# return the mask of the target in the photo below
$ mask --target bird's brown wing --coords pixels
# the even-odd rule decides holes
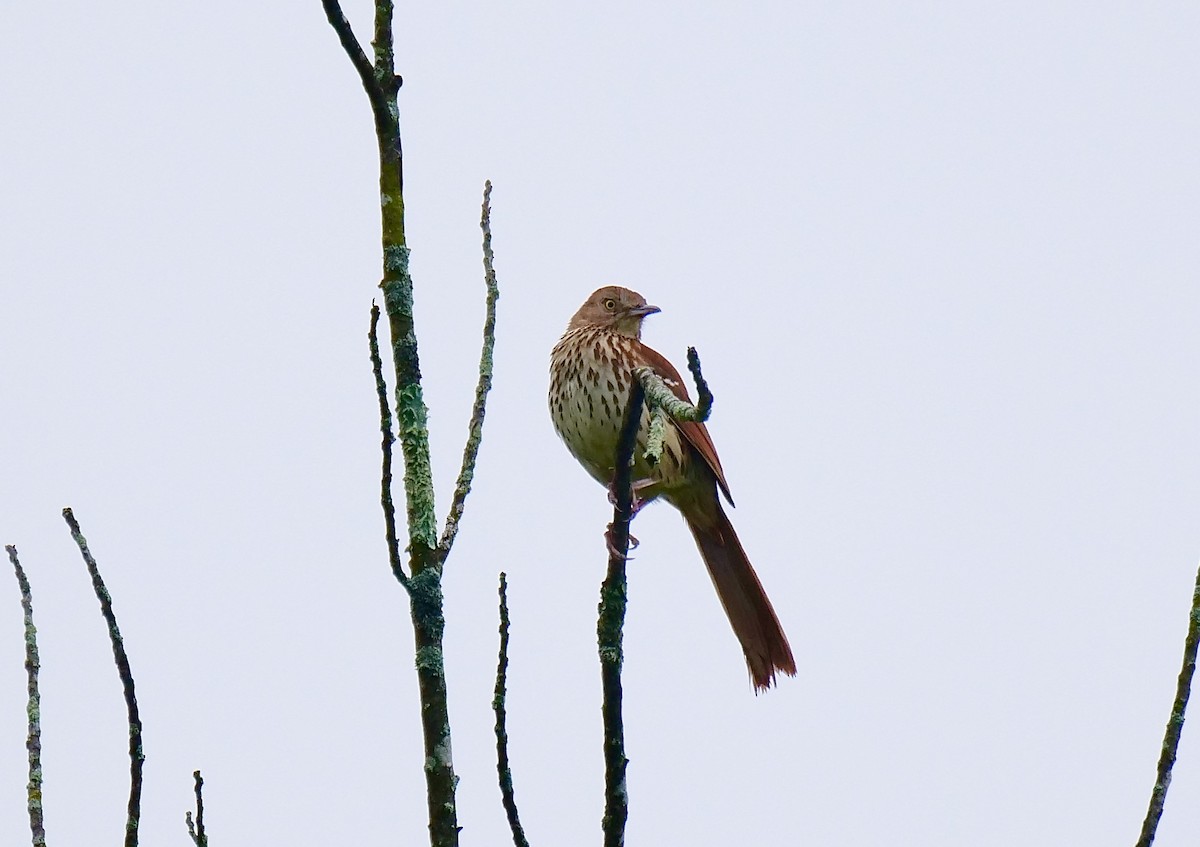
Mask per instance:
[[[672,421],[692,446],[701,456],[712,471],[721,490],[731,505],[734,503],[714,444],[705,424],[687,421]],[[653,371],[665,381],[667,385],[677,397],[690,403],[692,402],[684,382],[677,370],[665,357],[643,343],[641,349],[646,360]]]

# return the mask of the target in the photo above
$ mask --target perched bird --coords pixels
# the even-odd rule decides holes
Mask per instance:
[[[660,461],[652,467],[643,456],[648,434],[648,416],[643,416],[633,470],[636,494],[643,502],[661,497],[680,511],[696,542],[733,629],[743,649],[755,691],[766,689],[774,683],[777,671],[794,676],[796,669],[790,646],[772,606],[719,500],[718,487],[732,505],[729,488],[709,432],[703,423],[670,421]],[[681,377],[667,359],[640,341],[643,318],[661,311],[632,290],[610,285],[596,290],[573,316],[551,355],[549,405],[554,427],[578,462],[600,483],[609,487],[613,481],[616,447],[636,366],[650,366],[681,399],[690,399]]]

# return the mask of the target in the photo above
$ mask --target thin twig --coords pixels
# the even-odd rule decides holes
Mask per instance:
[[[194,791],[196,799],[196,812],[194,820],[191,811],[186,813],[185,818],[189,835],[196,847],[207,847],[207,839],[204,822],[203,787],[203,780],[200,770],[195,770],[194,775]]]
[[[439,544],[439,553],[443,562],[448,555],[457,533],[467,497],[471,488],[481,441],[487,398],[492,386],[495,338],[496,308],[499,292],[493,264],[494,257],[491,244],[490,211],[490,198],[492,187],[490,180],[485,182],[480,225],[483,233],[483,260],[486,289],[486,309],[478,379],[462,462],[451,505]]]
[[[506,686],[508,659],[509,628],[510,624],[506,590],[506,574],[502,572],[499,578],[499,611],[500,621],[499,630],[500,642],[493,702],[493,709],[496,718],[495,727],[497,758],[497,769],[503,804],[512,834],[515,847],[529,847],[518,813],[508,755],[508,739],[506,725]]]
[[[1162,815],[1180,740],[1200,643],[1200,572],[1198,572],[1193,594],[1193,601],[1190,613],[1182,666],[1177,682],[1177,689],[1161,750],[1156,779],[1148,809],[1136,847],[1148,847],[1152,844]]]
[[[43,776],[41,764],[40,721],[40,699],[38,677],[40,666],[36,629],[34,625],[30,584],[19,561],[16,546],[7,545],[6,550],[18,581],[24,620],[28,701],[27,705],[28,727],[26,744],[28,757],[27,807],[31,827],[33,847],[45,847],[46,843],[43,818],[42,791]]]
[[[633,381],[626,414],[618,440],[613,488],[614,514],[607,535],[609,554],[607,575],[602,585],[597,630],[603,693],[602,713],[604,730],[605,788],[605,807],[602,823],[605,847],[622,847],[628,813],[628,798],[626,780],[627,760],[624,745],[621,670],[623,662],[623,627],[627,602],[626,560],[628,553],[630,524],[633,514],[632,463],[645,397],[641,381]]]
[[[395,440],[392,429],[392,418],[386,383],[383,375],[377,330],[381,312],[377,304],[372,302],[369,336],[369,346],[380,411],[381,447],[382,455],[381,492],[381,505],[384,513],[386,540],[390,565],[397,580],[404,586],[408,587],[408,578],[403,568],[397,534],[394,502],[392,498],[392,447]]]
[[[687,360],[688,368],[694,379],[697,389],[698,397],[696,407],[698,417],[694,420],[700,422],[705,421],[709,417],[713,401],[713,397],[703,376],[697,351],[694,347],[689,347],[687,353]]]
[[[127,709],[129,732],[129,749],[131,782],[126,827],[125,847],[137,847],[144,758],[142,743],[142,726],[138,712],[134,681],[121,635],[112,606],[111,597],[100,575],[97,564],[89,549],[71,509],[64,508],[62,514],[69,527],[73,539],[79,548],[92,580],[93,586],[101,607],[102,614],[107,624],[115,661],[123,688]]]

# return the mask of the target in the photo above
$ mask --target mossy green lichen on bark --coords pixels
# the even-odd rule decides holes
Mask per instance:
[[[40,694],[38,678],[40,670],[40,660],[37,641],[37,631],[33,618],[31,587],[20,563],[16,546],[6,544],[6,549],[17,579],[20,592],[24,626],[25,666],[27,677],[27,734],[26,743],[28,767],[27,796],[27,810],[31,830],[33,847],[45,847],[43,796],[43,773],[41,761]]]
[[[406,514],[409,532],[410,574],[414,574],[428,565],[437,546],[436,514],[428,438],[428,417],[423,395],[413,311],[413,285],[409,270],[409,249],[401,244],[391,244],[384,249],[384,279],[381,285],[390,330],[396,383],[395,393],[397,432],[405,467]]]

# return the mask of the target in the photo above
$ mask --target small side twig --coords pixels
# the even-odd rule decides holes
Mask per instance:
[[[636,368],[632,371],[641,384],[646,396],[646,402],[650,409],[650,425],[644,456],[651,464],[656,464],[661,457],[668,419],[684,422],[694,422],[701,423],[707,420],[711,412],[713,397],[702,374],[698,354],[694,347],[689,347],[687,353],[688,367],[693,376],[697,389],[698,401],[694,406],[683,397],[677,395],[652,368],[645,366]]]
[[[381,485],[381,505],[384,513],[386,540],[390,565],[397,580],[407,588],[408,580],[401,559],[396,526],[395,508],[392,496],[392,458],[394,438],[391,413],[387,387],[382,371],[382,365],[377,330],[381,312],[377,304],[372,302],[369,335],[369,348],[379,404],[382,460]]]
[[[33,620],[31,589],[25,573],[19,561],[17,547],[7,544],[6,549],[18,582],[24,621],[28,701],[27,705],[28,727],[26,746],[28,758],[27,806],[32,836],[33,847],[45,847],[46,843],[43,818],[42,793],[43,777],[40,756],[41,752],[40,735],[40,699],[38,677],[40,667],[36,629]]]
[[[624,745],[621,672],[623,661],[623,627],[627,603],[626,559],[628,554],[630,523],[633,516],[632,463],[645,396],[641,381],[633,381],[626,413],[618,441],[613,488],[615,502],[613,520],[608,533],[609,555],[607,575],[602,585],[597,630],[603,694],[602,713],[604,729],[605,789],[605,807],[602,823],[605,847],[622,847],[628,813],[628,797],[626,781],[627,760]]]
[[[185,814],[188,833],[196,847],[207,847],[207,837],[204,822],[203,787],[203,779],[200,771],[196,770],[193,774],[194,778],[194,790],[196,801],[196,811],[194,819],[190,811]]]
[[[100,603],[102,614],[107,624],[115,661],[123,688],[128,718],[130,770],[131,783],[127,812],[125,847],[136,847],[138,843],[138,833],[143,775],[144,754],[142,744],[142,725],[139,717],[134,682],[121,634],[113,611],[111,597],[100,575],[97,564],[89,549],[71,509],[66,507],[62,513],[73,539],[79,548],[91,578],[96,595]]]
[[[1198,572],[1194,590],[1184,651],[1182,667],[1178,677],[1176,694],[1166,729],[1149,806],[1136,847],[1151,847],[1162,815],[1180,740],[1200,643],[1200,572]]]
[[[438,547],[441,560],[445,560],[453,544],[471,487],[481,441],[487,398],[492,386],[495,338],[496,308],[499,291],[493,264],[494,257],[491,244],[490,213],[490,198],[492,187],[490,180],[485,182],[480,225],[483,235],[483,260],[486,291],[486,309],[478,379],[462,462],[451,505]]]
[[[529,847],[518,813],[508,755],[508,739],[506,727],[506,686],[510,619],[508,611],[506,574],[501,572],[499,579],[499,630],[500,642],[493,703],[493,709],[496,718],[495,729],[497,756],[497,769],[503,804],[510,827],[515,847]]]

